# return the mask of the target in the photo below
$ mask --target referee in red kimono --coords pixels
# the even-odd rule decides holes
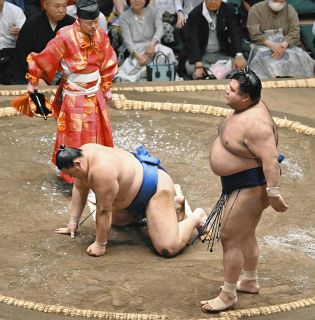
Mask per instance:
[[[50,84],[57,72],[62,72],[63,76],[53,102],[53,114],[57,121],[57,136],[52,161],[56,165],[56,154],[61,143],[68,147],[78,148],[87,143],[96,143],[113,148],[113,142],[108,107],[106,101],[110,100],[111,94],[110,89],[113,78],[117,70],[117,58],[106,33],[98,26],[99,20],[99,9],[97,0],[76,0],[78,19],[74,23],[59,30],[55,38],[50,41],[41,53],[30,53],[27,58],[29,71],[26,76],[29,82],[28,91],[32,92],[37,87],[40,78]],[[73,178],[61,173],[61,177],[69,183],[73,183]]]

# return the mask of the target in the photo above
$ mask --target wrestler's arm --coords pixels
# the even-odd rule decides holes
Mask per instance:
[[[98,174],[93,175],[93,180],[91,183],[92,188],[96,195],[97,202],[96,207],[96,237],[94,243],[90,245],[87,249],[87,253],[92,256],[101,256],[105,254],[106,250],[106,246],[111,228],[112,218],[112,211],[113,203],[119,190],[119,186],[117,176],[115,170],[102,170],[102,168],[98,169],[93,170],[97,170]]]
[[[263,167],[264,174],[267,182],[267,188],[280,187],[280,170],[278,160],[278,152],[276,147],[276,143],[274,135],[272,128],[272,124],[260,119],[256,119],[254,123],[251,123],[251,125],[247,130],[245,142],[248,148],[257,158],[261,160]],[[278,212],[282,212],[287,211],[288,207],[283,198],[280,193],[276,197],[269,196],[270,205]]]
[[[86,203],[87,197],[89,191],[89,187],[85,184],[84,184],[77,179],[75,179],[72,192],[72,199],[70,215],[70,219],[68,224],[67,227],[63,228],[57,228],[54,232],[61,234],[70,234],[72,239],[73,238],[78,227],[80,219]]]

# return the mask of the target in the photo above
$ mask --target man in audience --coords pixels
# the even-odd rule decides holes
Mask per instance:
[[[45,10],[29,18],[23,26],[19,34],[16,46],[15,65],[16,69],[15,76],[15,83],[23,84],[27,83],[25,76],[28,70],[26,59],[29,53],[33,52],[38,53],[44,49],[49,41],[55,37],[58,30],[65,26],[70,25],[75,22],[76,19],[66,14],[67,8],[67,0],[44,0],[44,6]]]
[[[13,62],[17,36],[18,36],[20,30],[26,19],[22,9],[15,5],[4,0],[0,0],[0,84],[11,84]]]
[[[15,5],[19,7],[24,11],[25,7],[24,2],[23,0],[6,0],[6,1]]]
[[[203,79],[205,70],[203,68],[208,68],[220,60],[226,61],[227,70],[232,71],[232,58],[236,69],[243,69],[246,65],[246,61],[242,53],[242,33],[238,17],[234,5],[229,3],[226,3],[221,0],[206,0],[196,7],[190,12],[186,26],[185,57],[181,63],[185,62],[185,67],[187,75],[196,79]]]
[[[32,15],[37,14],[41,12],[41,1],[39,0],[24,0],[24,12],[26,16],[27,19],[31,17]]]

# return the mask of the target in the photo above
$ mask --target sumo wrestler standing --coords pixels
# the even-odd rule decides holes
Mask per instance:
[[[257,293],[260,289],[257,276],[257,271],[259,252],[255,231],[264,209],[270,205],[275,210],[279,212],[287,211],[288,207],[280,193],[280,169],[278,160],[279,156],[277,149],[278,137],[276,126],[267,107],[260,99],[262,86],[259,78],[251,71],[247,69],[233,75],[226,91],[226,97],[227,103],[234,111],[220,124],[218,136],[214,142],[210,154],[210,165],[213,172],[221,177],[222,187],[222,194],[225,198],[225,207],[222,215],[219,234],[223,248],[224,284],[220,293],[216,299],[201,301],[202,310],[206,312],[217,312],[232,308],[237,302],[237,291],[252,293]],[[207,229],[207,222],[202,229],[200,233]],[[238,280],[243,269],[244,270],[242,278]]]

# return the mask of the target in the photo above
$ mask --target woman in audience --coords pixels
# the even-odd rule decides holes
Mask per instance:
[[[160,44],[160,41],[163,35],[163,28],[161,16],[154,7],[148,5],[150,0],[127,0],[127,4],[131,7],[120,15],[119,23],[120,25],[124,44],[129,53],[129,56],[120,67],[118,72],[114,79],[114,82],[134,82],[146,80],[146,65],[150,63],[156,51],[163,52],[168,58],[170,63],[176,62],[176,59],[172,50],[172,49]]]
[[[299,22],[298,15],[294,8],[284,0],[266,0],[254,5],[249,12],[247,25],[249,32],[251,41],[255,44],[252,48],[249,58],[249,66],[257,75],[261,79],[265,79],[279,77],[312,77],[314,74],[314,68],[315,62],[305,51],[298,47],[300,35]]]

